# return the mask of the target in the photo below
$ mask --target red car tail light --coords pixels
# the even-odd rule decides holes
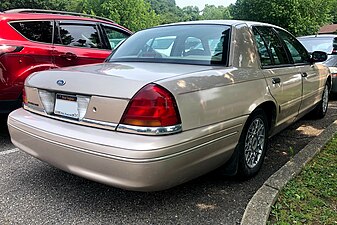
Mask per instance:
[[[23,48],[22,46],[18,46],[6,45],[0,45],[0,55],[5,53],[20,52]]]
[[[153,84],[149,84],[141,89],[130,101],[128,106],[121,120],[121,124],[137,126],[150,127],[163,127],[176,125],[181,123],[181,121],[176,103],[174,98],[172,94],[161,86]]]

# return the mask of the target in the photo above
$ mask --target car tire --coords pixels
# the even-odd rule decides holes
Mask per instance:
[[[257,109],[250,115],[241,134],[239,142],[237,146],[237,150],[239,155],[238,164],[238,168],[237,175],[242,178],[249,178],[255,175],[260,169],[263,163],[266,152],[267,147],[268,133],[269,128],[266,113],[261,109]]]
[[[328,109],[329,93],[329,87],[326,83],[323,91],[321,100],[320,101],[313,110],[312,112],[312,116],[317,119],[323,118],[325,116]]]

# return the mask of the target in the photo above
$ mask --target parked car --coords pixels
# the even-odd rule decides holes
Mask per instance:
[[[324,61],[323,64],[329,67],[332,77],[332,83],[331,94],[335,96],[337,95],[337,35],[313,35],[309,36],[306,36],[298,37],[298,39],[306,48],[309,52],[318,51],[323,51],[327,53],[328,55],[328,60]]]
[[[129,30],[107,19],[82,14],[66,12],[43,10],[21,9],[6,11],[0,14],[0,113],[7,113],[13,109],[21,106],[22,102],[22,92],[24,81],[28,75],[34,72],[54,68],[102,62],[110,54],[112,49],[120,42],[132,34]]]
[[[327,67],[314,63],[325,60],[328,56],[323,52],[313,52],[311,56],[295,37],[282,28],[267,24],[252,22],[224,20],[220,21],[203,21],[180,23],[160,26],[138,32],[129,38],[112,53],[105,63],[33,73],[25,82],[24,107],[9,114],[8,125],[12,141],[19,148],[35,157],[68,172],[113,186],[136,191],[153,191],[165,189],[185,182],[225,164],[226,173],[237,174],[245,178],[253,176],[259,171],[265,155],[268,138],[309,112],[319,118],[325,116],[328,106],[328,93],[331,86],[331,77]],[[157,40],[168,40],[156,50]],[[163,46],[170,49],[170,53],[161,53]]]

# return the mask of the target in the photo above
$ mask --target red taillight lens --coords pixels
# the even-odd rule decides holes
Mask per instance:
[[[22,50],[23,48],[22,46],[18,46],[6,45],[0,45],[0,55],[6,53],[18,52]]]
[[[28,104],[27,96],[25,90],[25,88],[23,88],[22,96],[23,104]]]
[[[149,84],[141,89],[131,100],[121,120],[121,124],[149,127],[162,127],[176,125],[181,123],[179,114],[175,100],[171,93],[162,87],[158,85],[153,84]]]

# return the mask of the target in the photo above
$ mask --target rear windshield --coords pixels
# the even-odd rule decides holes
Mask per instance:
[[[308,52],[321,51],[325,52],[328,54],[332,54],[334,49],[337,50],[337,38],[330,37],[324,38],[320,37],[318,38],[298,38],[299,41],[305,46],[308,51]]]
[[[172,26],[158,27],[141,31],[133,35],[129,38],[118,48],[113,52],[109,59],[110,62],[125,61],[154,62],[162,62],[181,63],[203,65],[226,64],[229,50],[229,44],[230,26],[220,25],[176,25]]]

